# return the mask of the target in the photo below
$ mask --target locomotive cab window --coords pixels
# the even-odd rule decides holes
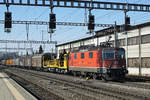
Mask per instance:
[[[84,53],[81,53],[81,59],[84,59]]]
[[[123,59],[125,59],[125,51],[123,50],[118,50],[118,58]]]
[[[77,59],[77,54],[74,54],[74,59]]]
[[[89,52],[89,58],[93,58],[93,52]]]
[[[102,58],[105,59],[110,60],[115,58],[114,51],[115,50],[106,50],[102,51]]]

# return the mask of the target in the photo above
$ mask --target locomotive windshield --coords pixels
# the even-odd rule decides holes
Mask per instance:
[[[115,58],[114,54],[114,50],[103,50],[102,53],[102,58],[105,59],[110,60]]]
[[[118,50],[118,58],[125,59],[125,51],[123,50]]]

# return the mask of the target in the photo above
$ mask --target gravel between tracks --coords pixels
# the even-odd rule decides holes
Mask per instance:
[[[77,77],[62,75],[51,73],[41,72],[37,71],[27,70],[15,68],[10,68],[4,71],[8,71],[12,73],[17,73],[17,75],[22,76],[29,81],[31,81],[41,87],[48,90],[48,91],[52,91],[62,96],[64,99],[69,100],[99,100],[101,99],[106,100],[121,99],[126,100],[124,99],[133,100],[149,99],[150,90],[146,89],[138,88],[127,86],[115,84],[101,82],[97,80],[89,80],[87,81],[83,79],[81,79]],[[47,78],[38,77],[38,75],[41,76],[49,76],[49,77],[58,79],[62,80],[62,79],[67,81],[68,82],[73,82],[79,85],[82,85],[81,89],[76,87],[70,86],[66,83],[62,84],[56,81],[56,82]],[[83,88],[84,85],[87,88]],[[89,90],[87,89],[88,87],[89,89]],[[93,89],[93,90],[91,89],[92,87]],[[34,72],[34,76],[33,74]],[[27,73],[29,74],[26,74]]]

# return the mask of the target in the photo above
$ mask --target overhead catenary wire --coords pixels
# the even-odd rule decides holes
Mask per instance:
[[[117,16],[115,15],[120,13],[116,13],[114,14],[113,15],[114,11],[111,11],[107,13],[99,16],[95,18],[97,19],[101,18],[105,18],[107,15],[109,18],[110,14],[112,18],[112,16]],[[124,3],[130,3],[132,1],[130,0],[131,1],[126,0],[124,0]],[[135,1],[131,3],[137,3],[137,4],[142,1],[140,0],[137,1],[133,0]],[[107,0],[109,2],[110,1],[112,0]],[[103,1],[107,1],[105,0],[103,0]],[[143,4],[145,3],[144,1]],[[121,12],[120,10],[119,12]],[[134,11],[134,13],[135,13],[135,12]]]
[[[142,19],[140,20],[133,20],[134,24],[134,25],[138,24],[138,22],[142,21],[146,21],[145,18],[150,18],[146,16],[149,16],[149,13],[145,13],[148,15],[142,14],[141,13],[142,17],[140,16],[136,19]],[[150,4],[150,1],[142,1],[143,4],[144,2],[145,4],[149,2]],[[139,0],[134,3],[140,3],[141,1],[142,0]],[[137,15],[135,14],[133,15],[137,17]],[[135,12],[134,11],[134,13],[135,13]],[[144,15],[144,16],[143,17],[143,15]]]

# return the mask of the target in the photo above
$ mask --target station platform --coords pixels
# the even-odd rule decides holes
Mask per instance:
[[[38,100],[27,91],[13,80],[10,78],[4,73],[0,72],[0,100]]]

